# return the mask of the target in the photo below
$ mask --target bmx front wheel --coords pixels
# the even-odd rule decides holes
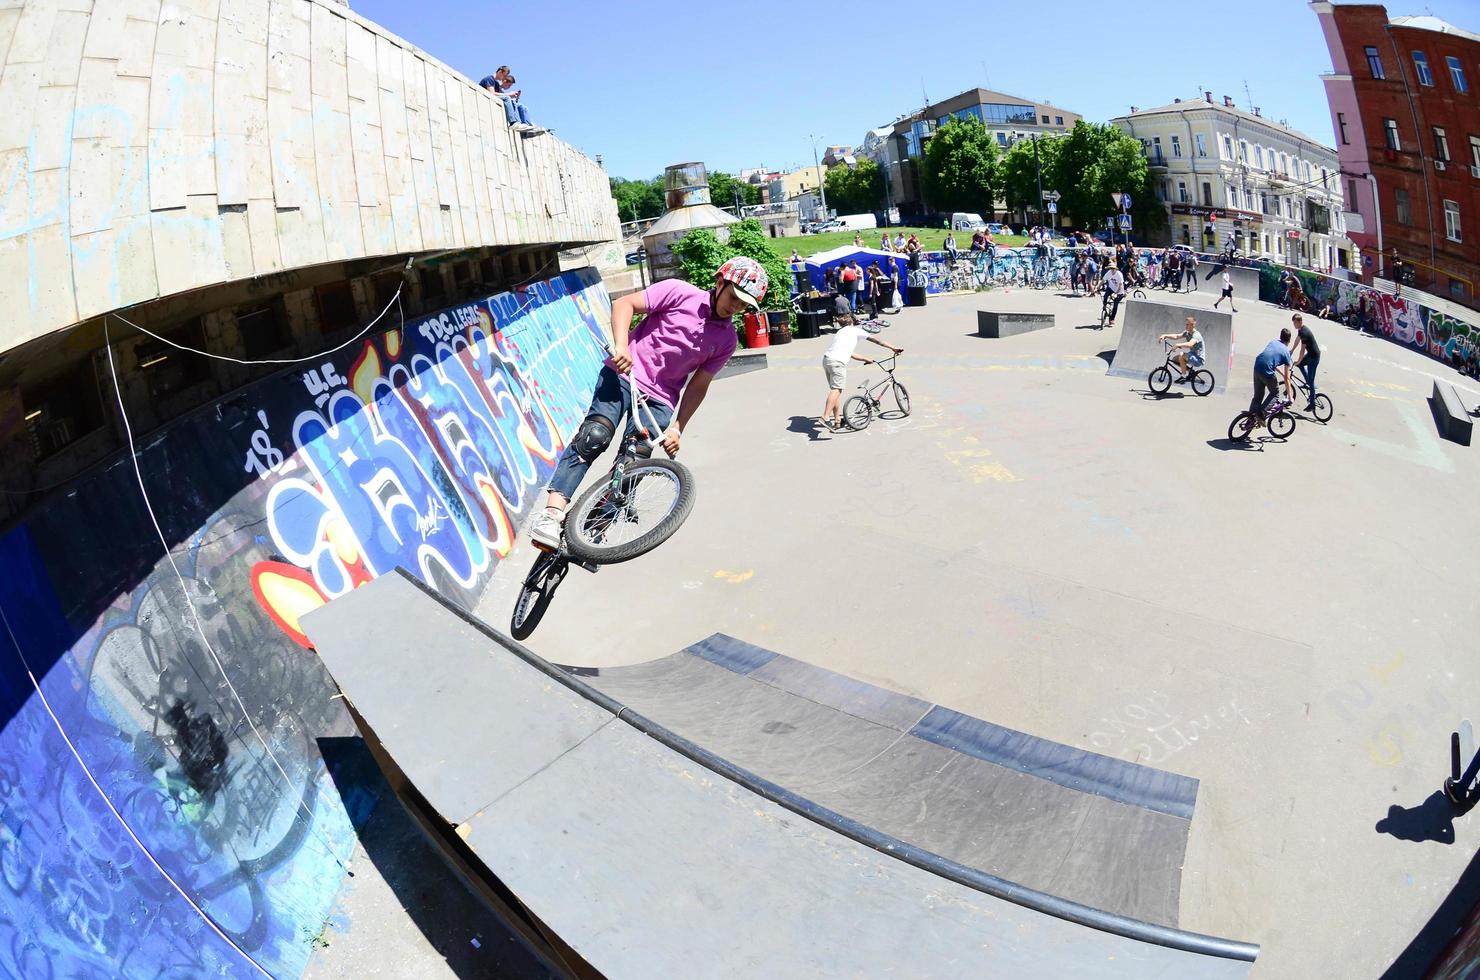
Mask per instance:
[[[1292,434],[1296,426],[1295,418],[1287,412],[1282,411],[1270,417],[1267,423],[1271,435],[1281,440],[1286,439]]]
[[[1212,392],[1215,386],[1215,379],[1209,371],[1200,369],[1194,372],[1190,385],[1198,396],[1206,396]]]
[[[896,381],[892,385],[892,393],[897,406],[897,414],[892,412],[888,414],[895,417],[908,417],[910,413],[910,398],[907,390],[903,384]]]
[[[1172,383],[1171,373],[1166,366],[1161,366],[1151,371],[1148,377],[1148,385],[1151,391],[1158,395],[1164,394],[1169,390]]]
[[[587,489],[574,503],[566,520],[566,544],[571,556],[597,564],[613,564],[633,559],[655,548],[674,534],[689,516],[694,502],[695,488],[692,473],[682,464],[666,458],[633,461],[625,470],[619,488],[613,488],[611,480],[604,480]]]
[[[1139,299],[1145,299],[1146,295],[1145,291],[1139,288],[1137,288],[1132,291],[1132,298]]]
[[[1334,408],[1330,399],[1325,394],[1319,394],[1315,397],[1312,413],[1313,417],[1318,421],[1322,423],[1329,422],[1334,414]]]
[[[866,429],[872,420],[873,413],[872,406],[866,397],[859,395],[851,398],[844,404],[843,415],[845,423],[852,429],[859,431]]]
[[[511,619],[511,635],[518,640],[523,640],[530,636],[541,620],[568,568],[568,562],[555,554],[546,552],[541,554],[521,586]]]
[[[1254,428],[1255,417],[1250,413],[1246,411],[1238,414],[1231,423],[1228,432],[1229,439],[1234,442],[1246,442]]]

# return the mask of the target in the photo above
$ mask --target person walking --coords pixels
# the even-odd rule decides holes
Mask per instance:
[[[851,264],[845,263],[839,269],[840,292],[847,298],[851,312],[857,313],[857,307],[858,277]]]
[[[1198,274],[1199,260],[1196,253],[1189,251],[1184,255],[1183,262],[1186,283],[1189,290],[1194,291],[1198,290]]]
[[[1223,300],[1226,299],[1230,302],[1230,311],[1236,314],[1237,310],[1233,305],[1233,287],[1230,273],[1225,269],[1222,275],[1222,291],[1220,296],[1214,305],[1214,309],[1218,308]]]

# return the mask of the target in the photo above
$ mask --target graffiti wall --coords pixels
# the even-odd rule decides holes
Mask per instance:
[[[602,353],[609,303],[599,277],[585,269],[514,293],[492,296],[370,336],[329,358],[270,378],[175,423],[138,445],[139,477],[126,456],[55,497],[0,539],[0,975],[31,978],[299,976],[344,879],[357,828],[375,806],[374,797],[325,763],[318,740],[353,734],[354,727],[297,624],[305,611],[401,564],[457,602],[473,604],[586,407]],[[141,494],[141,480],[171,550],[168,561]]]
[[[1469,345],[1480,339],[1480,328],[1408,298],[1387,293],[1358,283],[1299,270],[1290,270],[1295,274],[1313,312],[1329,305],[1336,316],[1344,318],[1349,312],[1360,316],[1362,298],[1366,296],[1368,307],[1367,329],[1393,341],[1448,363],[1457,344]],[[1281,267],[1260,266],[1260,300],[1280,302],[1284,294],[1280,281]]]

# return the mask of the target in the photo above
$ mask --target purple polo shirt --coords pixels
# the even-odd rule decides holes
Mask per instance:
[[[737,336],[732,320],[713,315],[708,291],[676,278],[655,283],[644,291],[647,313],[641,322],[630,334],[628,348],[633,361],[633,379],[643,393],[673,408],[678,406],[682,391],[690,376],[699,370],[717,374],[737,348]]]

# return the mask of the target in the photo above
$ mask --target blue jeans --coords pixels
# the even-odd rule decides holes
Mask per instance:
[[[848,292],[851,310],[855,313],[858,311],[858,302],[859,290],[855,287]]]
[[[526,108],[516,100],[507,97],[502,99],[504,106],[508,123],[512,126],[517,123],[530,124],[529,114]]]
[[[1299,367],[1304,377],[1309,390],[1308,398],[1310,403],[1314,403],[1317,393],[1315,379],[1320,358],[1307,358],[1302,360]]]
[[[623,438],[635,432],[638,426],[632,417],[632,399],[628,380],[609,364],[602,367],[586,418],[600,417],[611,423],[614,432],[624,417],[628,419]],[[583,459],[568,444],[559,460],[546,489],[571,499],[587,472],[591,464]],[[652,398],[646,398],[646,409],[660,428],[667,428],[672,418],[674,409]],[[661,433],[651,433],[655,441]]]

